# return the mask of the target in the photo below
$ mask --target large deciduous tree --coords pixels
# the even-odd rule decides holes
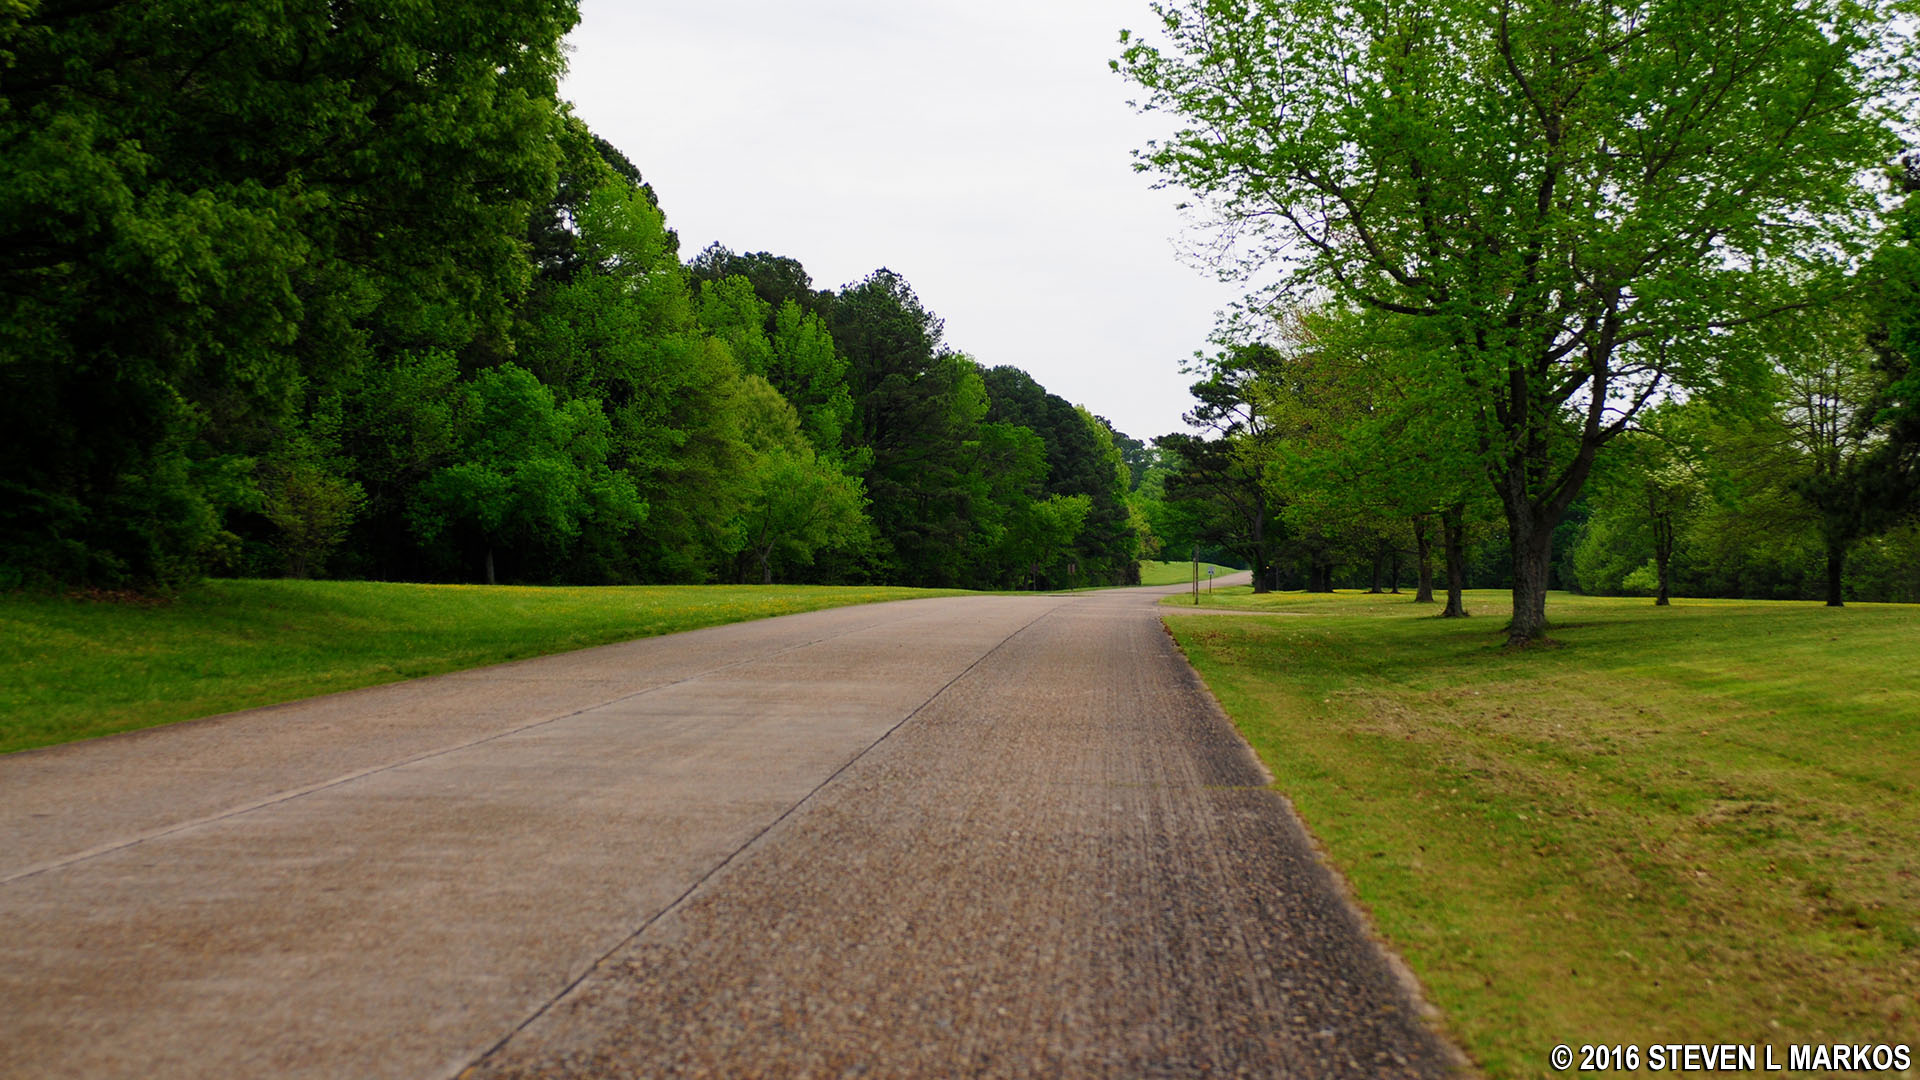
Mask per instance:
[[[1286,286],[1323,288],[1376,309],[1431,321],[1443,346],[1421,374],[1433,391],[1466,403],[1485,467],[1507,514],[1514,566],[1512,643],[1542,637],[1552,536],[1604,446],[1667,387],[1709,387],[1724,378],[1715,334],[1807,300],[1823,261],[1852,252],[1870,235],[1876,196],[1858,178],[1891,155],[1877,52],[1892,40],[1886,2],[1843,0],[1422,0],[1165,0],[1155,39],[1128,36],[1118,68],[1146,90],[1145,108],[1177,114],[1183,127],[1143,152],[1142,165],[1191,190],[1220,218],[1248,268],[1282,267]]]

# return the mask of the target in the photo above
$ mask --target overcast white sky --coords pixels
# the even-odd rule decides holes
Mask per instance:
[[[745,0],[718,4],[584,0],[562,92],[589,126],[630,156],[656,191],[687,258],[715,240],[741,253],[762,250],[799,259],[820,288],[838,288],[884,265],[905,276],[928,307],[946,320],[946,342],[985,364],[1023,367],[1049,390],[1106,417],[1120,430],[1144,440],[1179,429],[1190,400],[1178,365],[1204,344],[1216,313],[1238,294],[1177,257],[1183,227],[1174,191],[1152,191],[1148,177],[1132,172],[1130,154],[1154,129],[1125,104],[1132,88],[1108,69],[1120,27],[1144,28],[1151,18],[1145,0]]]

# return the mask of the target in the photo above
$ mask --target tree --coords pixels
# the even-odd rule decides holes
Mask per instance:
[[[1862,472],[1879,439],[1867,411],[1878,388],[1856,305],[1847,304],[1791,316],[1770,327],[1766,337],[1776,364],[1777,407],[1772,417],[1791,452],[1790,487],[1816,516],[1826,556],[1826,604],[1843,607],[1844,568],[1848,550],[1857,539],[1886,525],[1886,518],[1871,501]]]
[[[850,546],[866,538],[870,526],[864,514],[865,497],[858,477],[845,475],[833,460],[818,456],[803,432],[798,414],[765,379],[748,375],[741,395],[747,443],[753,449],[752,486],[742,511],[740,529],[746,548],[758,565],[762,584],[773,584],[775,557],[800,565],[810,564],[820,549]]]
[[[1156,440],[1151,449],[1152,459],[1130,499],[1131,512],[1141,540],[1143,557],[1167,561],[1184,561],[1194,556],[1203,533],[1209,529],[1211,507],[1202,500],[1193,498],[1175,498],[1167,493],[1167,484],[1176,476],[1181,463],[1176,453]]]
[[[766,378],[773,361],[773,351],[766,330],[771,314],[769,306],[756,296],[750,283],[743,277],[734,276],[712,281],[698,281],[697,315],[700,324],[707,333],[727,344],[743,375]]]
[[[1700,480],[1691,463],[1675,455],[1659,462],[1643,474],[1639,493],[1643,499],[1647,519],[1652,529],[1657,588],[1655,606],[1669,606],[1672,587],[1672,565],[1677,539],[1700,495]]]
[[[1875,513],[1891,521],[1920,512],[1920,155],[1907,154],[1896,177],[1905,199],[1866,273],[1866,339],[1874,354],[1874,372],[1879,383],[1873,398],[1859,419],[1880,438],[1860,465],[1866,498]]]
[[[986,370],[982,375],[989,397],[988,422],[1017,424],[1034,432],[1043,443],[1045,459],[1044,493],[1048,496],[1079,498],[1086,502],[1077,532],[1062,547],[1072,547],[1086,579],[1123,583],[1135,565],[1136,545],[1125,497],[1131,478],[1111,430],[1089,412],[1047,392],[1023,370],[1003,366]]]
[[[750,484],[752,454],[744,441],[740,411],[741,373],[730,345],[701,326],[687,273],[677,260],[677,240],[647,192],[617,178],[593,192],[579,208],[574,238],[580,266],[569,280],[544,282],[522,311],[520,360],[565,399],[592,399],[609,419],[609,463],[631,479],[650,510],[623,551],[608,553],[593,577],[694,582],[716,574],[740,548],[735,526]],[[724,329],[758,345],[758,329],[734,321]],[[733,289],[735,300],[753,302]]]
[[[1081,405],[1074,408],[1089,437],[1091,452],[1083,469],[1084,492],[1090,507],[1077,535],[1076,546],[1092,560],[1080,570],[1087,582],[1103,579],[1115,585],[1139,584],[1139,537],[1133,528],[1126,498],[1132,482],[1132,471],[1124,457],[1119,437],[1105,420]]]
[[[795,301],[783,301],[773,314],[772,353],[767,378],[800,413],[803,429],[817,452],[827,457],[845,460],[858,469],[867,463],[863,454],[843,445],[855,410],[846,381],[847,362],[840,356],[823,320],[815,313],[803,311]]]
[[[585,205],[594,192],[610,184],[621,184],[638,190],[656,210],[659,200],[636,166],[616,148],[594,133],[563,104],[557,140],[560,156],[555,188],[545,207],[529,215],[527,245],[537,280],[568,282],[585,264],[586,255],[578,243],[578,223]],[[677,248],[677,236],[671,246]]]
[[[1308,588],[1331,592],[1334,561],[1341,551],[1360,554],[1371,563],[1374,590],[1379,591],[1381,574],[1411,539],[1420,579],[1414,603],[1433,603],[1433,540],[1437,525],[1447,572],[1448,601],[1442,617],[1465,617],[1463,598],[1467,509],[1483,485],[1482,473],[1457,410],[1447,411],[1408,381],[1409,355],[1421,347],[1418,325],[1394,315],[1329,303],[1310,307],[1240,312],[1220,334],[1262,341],[1257,375],[1272,403],[1272,424],[1280,454],[1269,480],[1297,544],[1306,547],[1311,561]]]
[[[580,536],[589,521],[622,533],[637,525],[647,512],[630,480],[607,467],[608,424],[597,402],[583,398],[559,406],[552,393],[525,370],[510,364],[482,372],[459,390],[454,411],[455,449],[452,463],[437,470],[422,486],[410,513],[414,527],[424,541],[470,542],[482,549],[485,582],[496,583],[496,550],[561,549]]]
[[[1030,586],[1038,588],[1042,580],[1075,579],[1071,571],[1064,573],[1059,565],[1082,530],[1092,502],[1084,495],[1051,495],[1044,498],[1018,500],[1009,509],[1005,534],[998,553],[1003,566],[1030,569]]]
[[[1813,299],[1828,257],[1860,250],[1877,208],[1857,177],[1890,158],[1885,66],[1878,66],[1891,4],[1845,0],[1649,0],[1633,4],[1556,0],[1324,3],[1319,0],[1170,0],[1155,5],[1162,44],[1128,35],[1118,68],[1147,91],[1145,107],[1181,116],[1182,129],[1143,152],[1142,165],[1191,190],[1219,217],[1249,273],[1278,266],[1286,288],[1322,288],[1368,307],[1430,322],[1443,348],[1417,353],[1418,384],[1468,409],[1482,462],[1506,512],[1515,575],[1509,641],[1521,645],[1546,633],[1545,596],[1555,528],[1584,485],[1598,452],[1668,387],[1710,387],[1739,374],[1723,368],[1716,335]]]
[[[305,428],[287,436],[256,472],[261,482],[262,514],[280,534],[277,545],[284,557],[286,573],[301,579],[321,572],[329,556],[346,540],[353,524],[367,504],[364,488],[345,474],[350,464],[340,452],[339,429],[343,416],[343,399],[337,394],[326,398],[310,417]]]
[[[700,282],[715,281],[734,276],[746,277],[758,297],[776,310],[790,300],[807,313],[824,314],[833,306],[833,292],[813,289],[810,276],[798,260],[765,252],[737,254],[716,242],[704,249],[687,266],[693,279]]]
[[[966,474],[974,490],[971,504],[977,512],[969,550],[973,581],[982,585],[1037,588],[1066,576],[1066,563],[1091,506],[1085,495],[1047,494],[1046,482],[1050,472],[1044,439],[1028,427],[1008,422],[982,422],[967,446],[970,462]]]
[[[872,453],[864,478],[879,543],[876,571],[882,578],[922,586],[951,586],[962,581],[990,512],[982,502],[989,487],[968,447],[978,441],[989,400],[978,367],[970,358],[942,347],[943,322],[925,308],[904,278],[884,268],[841,291],[834,299],[828,328],[847,361],[847,378],[854,409],[846,443]]]
[[[1113,436],[1113,441],[1129,471],[1128,492],[1134,491],[1139,488],[1147,472],[1157,461],[1157,450],[1150,444],[1116,431]]]
[[[1279,504],[1272,498],[1268,476],[1276,461],[1279,432],[1273,420],[1281,396],[1259,375],[1272,361],[1271,345],[1235,345],[1202,362],[1207,377],[1190,388],[1198,403],[1184,418],[1194,427],[1213,432],[1213,438],[1176,432],[1156,439],[1156,446],[1176,458],[1176,466],[1163,485],[1168,501],[1209,503],[1198,539],[1217,543],[1245,558],[1252,568],[1255,593],[1268,592],[1273,585],[1269,570],[1275,543],[1279,540]]]
[[[1583,525],[1574,553],[1576,581],[1587,591],[1622,589],[1653,592],[1656,606],[1668,606],[1673,592],[1675,558],[1680,542],[1708,495],[1695,429],[1703,425],[1710,410],[1702,404],[1669,402],[1644,412],[1635,431],[1625,434],[1610,458],[1597,469],[1592,484],[1592,514]]]
[[[832,458],[855,449],[842,446],[854,410],[847,384],[847,361],[838,352],[824,320],[836,303],[834,293],[813,289],[809,275],[797,260],[764,252],[739,255],[716,243],[705,249],[688,264],[689,276],[703,288],[736,279],[745,283],[760,301],[764,333],[773,350],[763,373],[743,357],[743,364],[750,373],[762,373],[800,413],[803,425],[817,452]]]

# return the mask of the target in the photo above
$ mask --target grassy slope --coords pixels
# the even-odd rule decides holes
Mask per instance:
[[[1494,1077],[1551,1076],[1546,1052],[1557,1043],[1727,1042],[1776,1045],[1840,1041],[1920,1044],[1920,680],[1920,606],[1684,601],[1662,610],[1645,601],[1554,596],[1548,609],[1560,647],[1508,652],[1498,646],[1504,593],[1469,596],[1480,618],[1443,623],[1401,597],[1269,595],[1234,591],[1219,602],[1305,613],[1273,620],[1170,618],[1174,634],[1391,940],[1409,961],[1470,1051]]]
[[[1183,584],[1192,582],[1192,562],[1162,562],[1142,561],[1141,565],[1141,585]],[[1202,563],[1200,567],[1200,580],[1204,591],[1207,580],[1208,568],[1214,569],[1218,576],[1238,572],[1231,568],[1212,563]]]
[[[330,692],[697,627],[872,601],[947,594],[914,589],[753,586],[551,588],[278,581],[210,581],[166,605],[144,606],[0,595],[0,753]]]

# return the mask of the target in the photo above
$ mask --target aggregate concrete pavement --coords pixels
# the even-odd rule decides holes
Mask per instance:
[[[1061,596],[969,597],[837,609],[610,646],[0,758],[0,1077],[885,1076],[1441,1076],[1451,1059],[1321,866],[1298,825],[1157,624],[1154,589]]]

